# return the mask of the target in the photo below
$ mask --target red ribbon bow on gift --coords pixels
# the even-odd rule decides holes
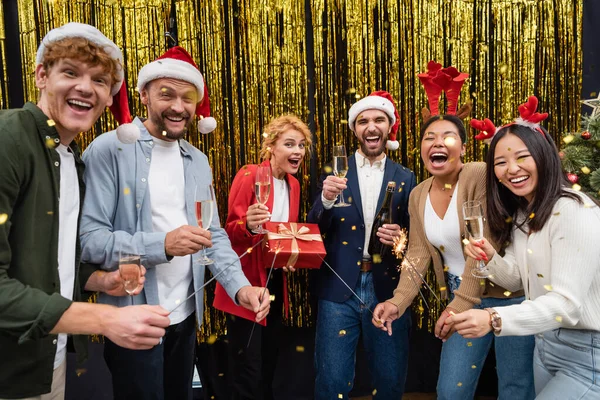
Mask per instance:
[[[268,240],[281,239],[292,239],[291,250],[291,255],[286,265],[294,267],[299,257],[300,249],[297,240],[310,241],[322,241],[322,238],[320,234],[310,234],[310,229],[305,226],[298,228],[298,223],[289,223],[290,227],[288,228],[282,223],[278,225],[278,233],[269,232],[267,235]]]

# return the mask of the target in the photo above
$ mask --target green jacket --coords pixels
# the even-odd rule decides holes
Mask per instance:
[[[53,364],[56,350],[57,336],[49,334],[62,315],[71,306],[71,301],[61,296],[58,263],[60,156],[54,149],[59,142],[59,135],[55,128],[49,125],[48,117],[34,104],[28,103],[21,109],[0,111],[0,312],[0,398],[23,398],[50,392],[53,373]],[[93,269],[83,274],[79,269],[80,247],[77,241],[76,250],[74,301],[82,298],[81,282],[85,283]],[[79,181],[81,205],[85,189],[82,178],[84,168],[77,145],[74,141],[70,146],[75,158]],[[74,342],[79,361],[83,361],[87,355],[86,336],[76,336]]]

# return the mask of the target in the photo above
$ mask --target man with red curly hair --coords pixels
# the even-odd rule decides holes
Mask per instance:
[[[0,157],[3,167],[0,171],[0,350],[0,398],[64,399],[67,334],[73,334],[73,341],[81,362],[86,355],[86,334],[102,334],[126,348],[147,349],[157,345],[169,324],[168,312],[159,306],[141,306],[125,308],[82,302],[83,291],[100,291],[122,296],[126,295],[118,271],[100,272],[93,268],[79,268],[80,248],[78,237],[79,217],[85,190],[82,179],[84,166],[74,139],[80,132],[89,130],[108,106],[123,83],[122,53],[117,46],[94,27],[77,23],[70,23],[49,32],[43,40],[37,52],[35,77],[40,96],[37,104],[27,103],[23,108],[0,111]],[[144,281],[143,276],[139,281],[140,291]]]

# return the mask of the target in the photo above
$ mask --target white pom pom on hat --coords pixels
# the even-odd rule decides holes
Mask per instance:
[[[148,83],[154,80],[162,78],[171,78],[184,81],[193,84],[197,89],[199,101],[196,107],[195,113],[198,118],[198,130],[204,134],[212,132],[217,126],[216,120],[210,116],[210,103],[208,90],[203,77],[189,53],[180,46],[174,46],[154,61],[142,67],[138,76],[137,91],[141,92]],[[111,107],[116,120],[121,124],[117,129],[117,137],[124,143],[133,143],[140,137],[139,129],[134,125],[130,123],[132,119],[129,113],[125,84],[120,90],[124,94],[119,96],[120,100],[116,106],[116,111]],[[115,106],[115,98],[113,98],[113,106]]]
[[[380,110],[387,114],[391,122],[391,129],[386,144],[386,148],[390,150],[397,150],[399,147],[399,143],[397,140],[397,133],[400,119],[395,104],[393,97],[387,91],[376,91],[353,104],[348,113],[348,124],[351,130],[355,131],[354,123],[359,114],[366,110],[373,109]]]

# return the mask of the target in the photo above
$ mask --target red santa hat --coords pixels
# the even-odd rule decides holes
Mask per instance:
[[[94,44],[104,50],[108,56],[114,60],[116,65],[116,72],[117,80],[111,88],[111,96],[117,94],[122,85],[124,79],[123,60],[123,54],[117,45],[96,28],[90,25],[76,22],[71,22],[54,29],[53,29],[46,34],[38,48],[36,56],[36,66],[44,62],[45,53],[48,45],[69,38],[83,38]]]
[[[205,134],[212,132],[216,127],[216,120],[210,116],[210,104],[208,90],[203,77],[189,53],[181,47],[175,45],[156,60],[142,67],[138,75],[137,91],[141,92],[148,83],[154,80],[164,78],[172,78],[190,83],[196,87],[199,100],[196,107],[195,114],[200,119],[198,123],[198,130]],[[127,143],[134,143],[139,137],[140,133],[138,128],[132,124],[128,106],[125,86],[124,82],[120,93],[113,98],[113,106],[111,110],[117,121],[121,124],[117,129],[117,135],[120,141]]]
[[[351,130],[355,131],[354,123],[359,114],[366,110],[373,109],[380,110],[387,114],[391,122],[391,129],[386,144],[386,148],[390,150],[397,150],[399,147],[399,143],[397,140],[397,133],[400,119],[395,104],[393,97],[387,91],[376,91],[353,104],[349,111],[348,118],[348,124]]]

